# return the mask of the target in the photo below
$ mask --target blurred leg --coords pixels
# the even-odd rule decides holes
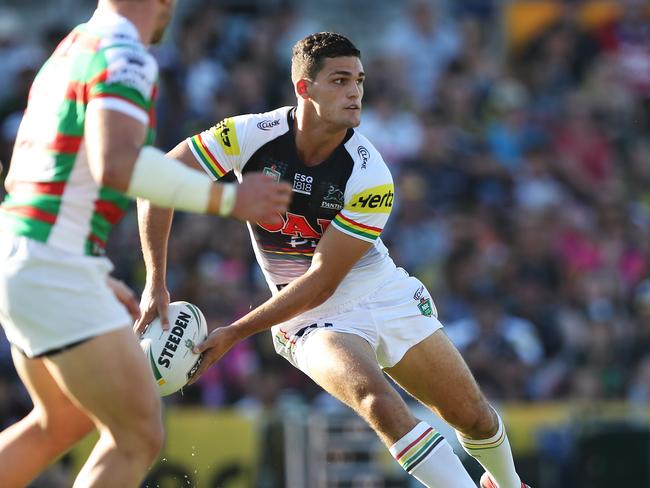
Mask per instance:
[[[75,487],[136,487],[142,480],[147,470],[162,448],[163,432],[161,417],[161,403],[150,371],[144,356],[130,328],[126,327],[95,338],[70,350],[48,358],[45,363],[53,376],[62,387],[93,418],[101,437],[75,481]]]
[[[12,356],[18,373],[29,393],[34,405],[33,410],[23,419],[4,430],[0,435],[0,486],[9,488],[25,486],[58,457],[93,429],[93,424],[86,414],[75,405],[57,385],[41,359],[29,359],[12,348]]]

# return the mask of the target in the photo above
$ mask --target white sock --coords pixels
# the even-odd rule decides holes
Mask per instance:
[[[456,432],[458,439],[466,452],[477,460],[492,476],[499,488],[521,488],[522,484],[520,479],[516,472],[509,442],[503,423],[499,415],[495,411],[499,424],[498,429],[495,435],[487,439],[483,439],[479,440],[466,438],[461,433]]]
[[[392,455],[409,474],[413,476],[429,488],[472,488],[476,486],[446,440],[425,422],[420,422],[416,426],[389,449]]]

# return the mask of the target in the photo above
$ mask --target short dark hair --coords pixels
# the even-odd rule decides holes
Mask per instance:
[[[318,32],[310,35],[297,42],[292,49],[292,79],[294,82],[302,78],[314,79],[322,67],[325,58],[348,57],[360,57],[360,52],[352,42],[346,37],[340,34],[331,32]]]

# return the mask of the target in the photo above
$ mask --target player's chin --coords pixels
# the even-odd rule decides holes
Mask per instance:
[[[361,110],[349,110],[349,113],[346,114],[345,121],[345,126],[348,128],[354,128],[359,126],[361,122]]]

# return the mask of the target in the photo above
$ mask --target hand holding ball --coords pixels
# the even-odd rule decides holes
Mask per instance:
[[[166,331],[162,329],[159,317],[153,320],[141,337],[140,344],[147,357],[161,396],[170,395],[185,386],[200,364],[201,355],[194,354],[192,350],[193,346],[205,340],[207,336],[207,323],[201,311],[195,306],[187,302],[180,301],[169,303],[169,316],[170,328]]]

